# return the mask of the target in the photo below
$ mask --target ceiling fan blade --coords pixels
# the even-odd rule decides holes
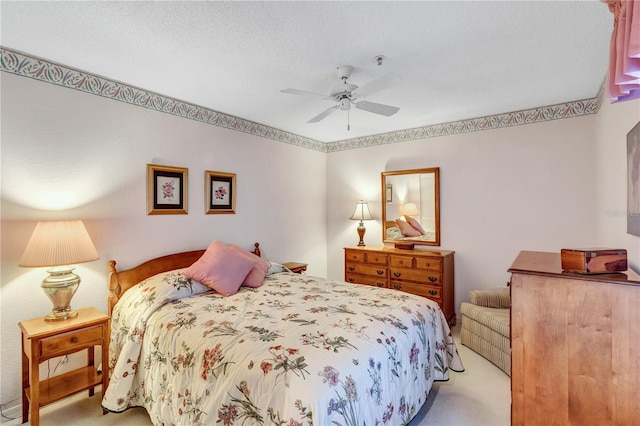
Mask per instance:
[[[313,92],[296,89],[290,88],[286,88],[288,89],[282,89],[281,92],[284,93],[292,94],[297,95],[309,95],[323,98],[324,99],[332,100],[332,98],[326,95],[320,94]]]
[[[313,123],[321,121],[323,119],[338,109],[339,109],[339,106],[332,106],[319,114],[308,121],[306,122],[309,123]]]
[[[386,116],[391,116],[398,112],[400,108],[392,106],[378,103],[364,101],[359,101],[361,102],[354,103],[355,107],[359,109],[378,114]]]
[[[362,86],[353,91],[353,95],[357,97],[362,98],[392,86],[400,81],[400,78],[396,75],[391,73],[385,72]]]

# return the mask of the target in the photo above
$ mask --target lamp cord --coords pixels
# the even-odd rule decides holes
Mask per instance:
[[[68,362],[68,355],[66,355],[59,361],[58,361],[53,370],[53,372],[51,372],[50,364],[50,360],[47,360],[47,376],[48,378],[55,373],[59,366]],[[21,417],[21,416],[14,417],[10,417],[5,414],[4,415],[3,406],[7,404],[20,399],[21,397],[9,401],[5,403],[0,403],[0,417],[9,420],[15,420]]]
[[[5,414],[4,414],[2,406],[7,404],[20,399],[20,397],[9,401],[6,403],[0,403],[0,416],[5,419],[10,420],[14,420],[20,418],[21,416],[14,417],[10,417]]]

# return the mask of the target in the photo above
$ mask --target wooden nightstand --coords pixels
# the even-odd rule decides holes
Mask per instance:
[[[304,263],[290,262],[286,262],[288,263],[283,263],[283,266],[287,267],[292,272],[296,273],[301,274],[306,271],[308,265]]]
[[[95,386],[102,384],[103,395],[108,385],[108,349],[110,330],[109,316],[94,308],[78,309],[78,317],[57,322],[45,322],[44,317],[19,322],[22,335],[22,375],[23,395],[22,399],[23,423],[30,419],[30,425],[39,426],[39,408],[81,391],[89,389],[89,396],[93,395]],[[39,364],[51,358],[66,355],[86,349],[88,354],[86,366],[41,381],[39,375]],[[98,372],[95,362],[95,346],[102,346],[102,373]]]

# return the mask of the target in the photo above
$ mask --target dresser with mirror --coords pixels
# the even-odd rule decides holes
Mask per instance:
[[[449,324],[455,324],[456,320],[454,305],[454,251],[416,248],[415,246],[440,246],[439,168],[411,169],[381,172],[382,193],[382,229],[385,246],[345,248],[345,282],[395,289],[429,298],[439,304]]]

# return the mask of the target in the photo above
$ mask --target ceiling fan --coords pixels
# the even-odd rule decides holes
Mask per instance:
[[[281,90],[282,93],[286,93],[300,95],[308,95],[318,97],[327,100],[332,100],[338,104],[331,106],[306,122],[309,123],[314,123],[322,120],[332,113],[338,110],[350,110],[351,105],[358,109],[385,116],[391,116],[398,112],[400,108],[394,106],[361,100],[361,99],[395,84],[399,79],[396,75],[385,72],[364,85],[360,87],[347,81],[353,71],[353,67],[349,66],[339,66],[336,71],[342,82],[334,87],[331,91],[329,95],[325,95],[307,91],[290,88]]]

